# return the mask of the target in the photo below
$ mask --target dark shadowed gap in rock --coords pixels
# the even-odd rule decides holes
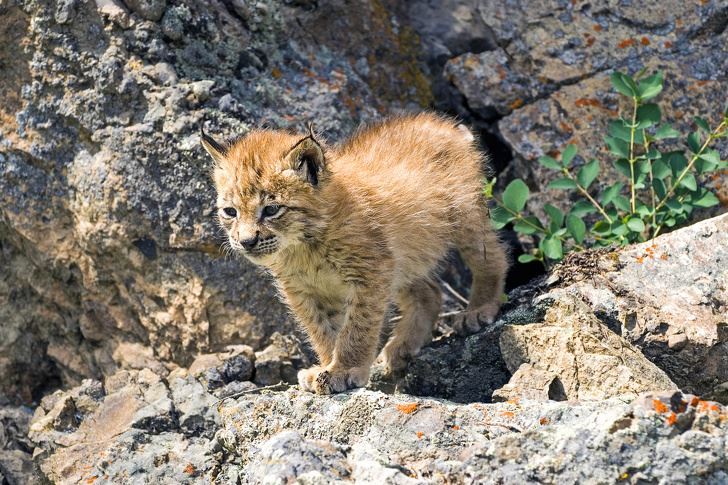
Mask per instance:
[[[132,243],[147,259],[151,260],[155,260],[157,257],[157,247],[156,242],[152,239],[148,237],[144,237],[133,241]]]
[[[417,396],[441,398],[460,403],[481,402],[487,403],[492,402],[492,393],[508,382],[511,375],[506,366],[500,351],[499,341],[500,329],[490,329],[466,338],[456,337],[444,338],[423,349],[417,357],[409,363],[404,376],[397,384],[395,391]]]
[[[562,381],[556,376],[549,386],[548,393],[548,399],[555,401],[567,401],[567,396]]]
[[[26,376],[28,382],[32,382],[31,393],[32,402],[22,402],[22,404],[30,405],[35,403],[39,403],[42,398],[61,388],[63,384],[60,371],[57,366],[51,359],[46,357],[41,362],[38,366],[32,369],[24,368],[18,368],[13,374],[20,376]]]
[[[481,146],[489,156],[489,164],[495,175],[500,174],[506,168],[513,158],[513,154],[511,148],[502,138],[499,134],[490,129],[483,129],[478,131],[478,136]]]

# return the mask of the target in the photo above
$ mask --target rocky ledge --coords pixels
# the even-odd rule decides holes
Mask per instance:
[[[58,391],[43,398],[31,421],[27,410],[3,407],[3,422],[16,426],[3,436],[0,469],[9,483],[23,483],[35,474],[54,483],[333,483],[540,483],[544,482],[725,483],[728,479],[728,431],[726,343],[728,232],[727,214],[631,247],[574,254],[542,280],[513,291],[497,323],[467,338],[443,335],[423,351],[397,379],[384,380],[376,371],[367,388],[333,396],[318,396],[297,390],[294,371],[311,363],[303,345],[293,336],[273,335],[273,344],[258,353],[245,346],[232,346],[220,353],[199,355],[189,367],[170,371],[153,367],[121,370],[101,381],[89,379],[69,391]]]

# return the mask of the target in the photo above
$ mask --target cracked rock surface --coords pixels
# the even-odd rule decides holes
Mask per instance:
[[[726,271],[697,264],[701,258],[724,259],[727,214],[659,237],[651,244],[575,255],[543,280],[511,292],[508,304],[494,325],[468,338],[442,336],[420,353],[400,378],[385,380],[375,372],[367,388],[333,396],[316,396],[285,382],[286,371],[310,364],[299,341],[276,334],[270,347],[258,352],[237,345],[215,354],[200,355],[189,368],[178,368],[161,377],[150,369],[121,370],[101,381],[87,380],[76,388],[47,395],[36,410],[28,432],[19,453],[29,467],[27,449],[34,446],[33,461],[42,477],[55,483],[74,483],[85,480],[193,483],[423,483],[581,483],[588,481],[719,483],[728,479],[728,411],[725,407],[728,375],[720,359],[726,355],[723,337]],[[701,317],[702,332],[686,334],[684,315],[668,305],[650,307],[650,298],[700,278],[700,291],[720,311],[705,310]],[[678,309],[696,314],[704,304],[694,294]],[[259,371],[269,380],[273,368],[282,384],[260,388]],[[653,246],[670,255],[635,260]],[[673,335],[686,335],[679,348],[668,348]],[[676,271],[675,260],[693,269]],[[629,285],[641,280],[640,294]]]
[[[725,405],[728,401],[728,285],[726,274],[728,219],[718,216],[634,247],[574,254],[548,275],[512,291],[496,324],[464,339],[441,333],[398,377],[384,380],[376,371],[367,389],[325,399],[292,388],[297,370],[315,362],[265,275],[245,262],[224,256],[214,220],[214,195],[197,133],[201,124],[219,137],[236,136],[257,125],[299,130],[309,120],[332,142],[389,113],[433,107],[458,116],[476,130],[504,184],[514,176],[524,177],[532,188],[531,209],[568,202],[543,188],[548,179],[534,160],[573,142],[600,157],[604,122],[622,109],[608,82],[610,70],[664,70],[667,84],[659,99],[665,118],[686,133],[693,117],[721,111],[726,93],[728,7],[719,0],[688,2],[425,0],[399,1],[287,0],[0,0],[0,399],[0,483],[230,483],[283,482],[442,483],[727,482]],[[725,173],[707,182],[726,204]],[[463,281],[454,264],[446,272],[455,283]],[[602,184],[614,177],[603,167]]]

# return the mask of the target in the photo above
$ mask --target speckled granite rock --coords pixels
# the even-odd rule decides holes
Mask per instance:
[[[635,347],[613,332],[597,318],[588,306],[578,299],[564,295],[553,302],[544,318],[544,322],[526,325],[506,325],[500,335],[500,347],[506,365],[513,375],[507,386],[498,390],[494,396],[502,400],[521,397],[529,397],[524,391],[536,392],[530,397],[539,399],[572,400],[597,400],[619,395],[635,395],[650,390],[676,390],[677,386],[656,365],[652,363]]]
[[[367,389],[336,396],[316,396],[290,387],[285,391],[260,388],[250,381],[275,380],[309,362],[294,338],[274,335],[272,348],[254,353],[250,347],[234,346],[220,353],[199,355],[189,369],[177,368],[161,377],[151,370],[122,370],[100,382],[88,380],[77,388],[46,395],[29,426],[36,464],[45,478],[60,483],[100,477],[113,483],[117,480],[240,483],[335,483],[469,483],[625,481],[676,480],[720,482],[727,478],[726,445],[728,414],[723,406],[676,393],[674,385],[723,400],[727,381],[723,336],[726,272],[712,263],[724,261],[727,214],[663,236],[650,245],[572,255],[545,280],[513,291],[496,324],[468,338],[443,337],[423,350],[398,380],[386,381],[375,373]],[[659,464],[649,458],[658,452]]]
[[[444,73],[465,98],[468,106],[481,117],[498,121],[499,132],[513,151],[514,159],[503,179],[516,176],[526,179],[535,192],[528,205],[536,213],[545,202],[565,203],[565,191],[543,191],[553,175],[536,162],[540,155],[557,153],[571,142],[580,147],[586,159],[599,158],[604,160],[599,182],[607,183],[617,177],[607,159],[607,149],[603,139],[607,122],[625,108],[611,88],[608,75],[615,69],[635,73],[645,67],[649,72],[660,70],[665,73],[665,89],[657,101],[662,108],[663,118],[686,135],[695,128],[691,124],[695,115],[715,120],[723,112],[728,81],[724,74],[728,68],[727,43],[728,7],[721,1],[690,2],[653,0],[637,2],[529,1],[478,1],[479,10],[497,42],[495,47],[483,52],[469,52],[449,60]],[[718,191],[724,206],[728,205],[728,185],[724,175],[706,182]],[[724,143],[722,152],[728,155],[728,147]]]
[[[597,402],[566,403],[520,400],[507,403],[460,405],[402,395],[395,397],[364,390],[326,398],[293,391],[243,398],[225,403],[220,409],[223,427],[217,438],[226,450],[239,456],[242,482],[289,483],[297,479],[304,483],[486,483],[572,483],[625,481],[632,483],[672,480],[719,483],[727,479],[725,407],[677,393],[643,395],[631,405],[619,397]]]

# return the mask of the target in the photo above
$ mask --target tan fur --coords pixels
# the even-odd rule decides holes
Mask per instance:
[[[320,366],[300,372],[299,381],[303,388],[321,393],[339,392],[366,384],[388,304],[396,301],[403,315],[381,355],[388,370],[398,370],[430,340],[440,304],[439,289],[432,282],[433,274],[449,248],[457,247],[474,275],[469,310],[458,323],[459,332],[477,331],[483,322],[492,322],[499,308],[507,265],[506,255],[490,225],[481,191],[483,159],[469,130],[433,113],[395,118],[361,130],[341,145],[327,147],[314,137],[267,130],[253,131],[227,148],[218,146],[208,137],[202,142],[217,162],[214,173],[219,209],[235,208],[237,217],[220,217],[232,248],[243,251],[250,260],[269,269],[275,277],[283,297],[305,329],[320,360]],[[287,208],[272,219],[261,218],[262,207],[273,204]],[[243,250],[240,242],[257,236],[262,249]]]

